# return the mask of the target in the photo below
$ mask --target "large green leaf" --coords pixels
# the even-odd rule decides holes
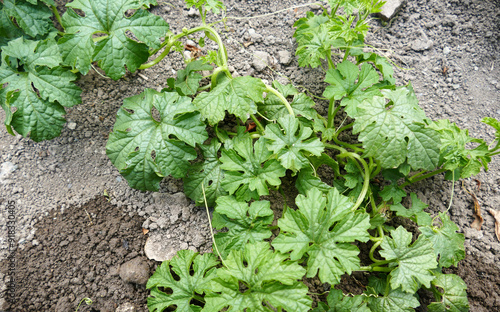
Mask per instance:
[[[415,312],[414,308],[418,307],[420,304],[419,302],[413,293],[406,293],[401,290],[401,288],[391,289],[387,294],[383,296],[374,291],[371,287],[367,287],[367,295],[368,306],[372,312]]]
[[[66,32],[59,42],[64,64],[77,69],[84,74],[88,73],[92,61],[98,61],[99,66],[103,69],[108,76],[115,80],[121,78],[125,73],[125,65],[132,73],[149,58],[148,46],[156,49],[160,47],[160,38],[166,35],[169,28],[167,23],[160,17],[152,14],[142,9],[143,1],[131,0],[76,0],[68,4],[69,8],[63,16],[61,21]],[[125,11],[138,9],[130,18],[125,16]],[[142,43],[130,39],[127,33],[129,31]],[[96,34],[107,35],[94,42],[93,38]],[[77,14],[73,9],[78,9],[86,13],[83,17]]]
[[[262,137],[257,140],[254,145],[250,134],[246,132],[244,127],[239,127],[237,136],[233,138],[233,144],[232,148],[223,150],[220,159],[222,163],[221,168],[225,170],[225,177],[222,183],[222,187],[231,194],[235,194],[238,199],[247,200],[251,198],[257,199],[260,196],[269,195],[269,190],[267,184],[274,186],[279,186],[281,182],[280,178],[286,175],[286,169],[275,159],[268,160],[274,154],[266,148],[268,140]]]
[[[8,10],[6,10],[4,5],[0,1],[0,48],[5,45],[7,45],[9,41],[19,37],[23,36],[23,31],[17,27],[10,17]]]
[[[393,205],[389,206],[391,211],[395,211],[397,215],[402,217],[409,218],[414,221],[420,226],[428,225],[430,226],[432,222],[432,218],[428,213],[423,210],[428,207],[428,206],[419,199],[415,193],[410,193],[412,205],[408,209],[400,204]]]
[[[269,228],[274,218],[274,214],[270,207],[270,201],[255,201],[251,203],[249,208],[248,203],[238,201],[232,196],[224,196],[218,198],[212,222],[213,226],[217,229],[227,228],[228,232],[218,232],[214,237],[219,251],[224,259],[229,254],[230,250],[241,250],[247,242],[253,243],[262,241],[270,237],[272,233]]]
[[[3,90],[2,107],[8,110],[6,124],[7,128],[13,127],[16,131],[24,136],[28,135],[35,141],[47,140],[59,136],[65,121],[64,117],[65,113],[63,106],[69,107],[81,103],[80,95],[81,91],[72,81],[76,80],[77,76],[66,69],[59,67],[60,59],[57,45],[53,39],[49,39],[42,41],[31,41],[20,37],[10,42],[2,48],[2,64],[0,68],[0,84],[6,85]],[[16,111],[12,112],[13,107]]]
[[[458,226],[454,223],[446,213],[439,213],[439,217],[442,223],[440,227],[431,225],[419,228],[420,232],[432,242],[436,257],[439,256],[439,266],[448,267],[452,265],[456,266],[458,262],[465,258],[464,234],[456,232],[459,231]]]
[[[273,87],[278,91],[286,98],[293,96],[293,100],[290,104],[296,116],[302,116],[308,119],[314,119],[317,117],[317,113],[314,109],[315,102],[304,93],[299,93],[297,89],[291,84],[285,85],[280,84],[278,81],[273,81]],[[277,96],[272,93],[268,93],[265,99],[264,103],[259,103],[258,110],[269,119],[276,120],[280,117],[287,115],[289,115],[289,112],[281,100]]]
[[[41,2],[30,3],[22,0],[4,0],[3,3],[5,14],[14,18],[17,25],[27,34],[33,38],[40,35],[45,35],[54,28],[51,21],[52,13],[50,9],[46,5]]]
[[[358,69],[358,66],[347,60],[338,64],[336,69],[329,69],[326,74],[325,81],[330,84],[325,90],[323,94],[325,97],[336,100],[342,100],[341,105],[346,107],[345,110],[349,116],[353,117],[357,115],[357,107],[363,100],[370,99],[375,96],[383,96],[379,88],[371,86],[378,83],[380,79],[379,75],[375,69],[369,64],[365,63],[361,66],[361,70]]]
[[[421,236],[411,245],[412,234],[407,231],[400,225],[396,230],[391,231],[392,238],[385,236],[380,246],[383,249],[378,253],[387,260],[392,261],[389,266],[394,268],[390,274],[390,284],[393,290],[401,286],[403,291],[409,293],[415,293],[423,285],[428,288],[434,277],[430,271],[437,267],[437,263],[432,244],[427,238]]]
[[[147,297],[147,304],[150,312],[161,312],[170,307],[176,306],[175,311],[182,312],[197,312],[201,311],[201,307],[191,303],[195,296],[203,294],[209,288],[209,284],[212,279],[216,277],[216,267],[219,263],[216,256],[211,253],[200,255],[190,250],[180,250],[172,260],[163,262],[157,269],[147,282],[146,288],[151,290],[151,297]],[[170,293],[168,294],[159,288],[169,289]]]
[[[438,273],[436,279],[431,283],[436,287],[442,288],[443,292],[439,292],[441,297],[439,302],[432,302],[428,307],[429,312],[465,312],[469,311],[469,305],[466,290],[467,287],[465,283],[459,276],[452,274],[444,274]]]
[[[365,149],[365,157],[374,157],[379,160],[383,168],[395,168],[407,161],[410,166],[415,170],[421,169],[432,170],[437,167],[439,159],[439,133],[426,125],[427,120],[422,109],[418,106],[418,102],[411,87],[402,87],[395,90],[383,90],[384,97],[374,97],[370,100],[365,100],[357,106],[358,111],[354,125],[353,133],[359,133],[359,138]]]
[[[124,100],[124,104],[118,112],[116,123],[106,146],[106,152],[113,163],[127,180],[130,186],[136,189],[158,191],[159,183],[164,176],[171,175],[177,178],[185,177],[190,165],[189,161],[195,159],[197,154],[194,148],[195,144],[202,144],[208,137],[205,128],[189,97],[181,96],[174,92],[168,92],[160,93],[151,89],[146,89],[143,93]],[[159,114],[159,118],[154,115],[156,110]]]
[[[312,301],[307,295],[308,289],[303,283],[299,282],[306,270],[297,263],[287,260],[288,256],[271,250],[267,241],[253,244],[246,244],[244,249],[232,250],[225,262],[225,267],[217,270],[218,278],[212,279],[211,288],[213,292],[205,296],[206,303],[203,311],[210,312],[217,312],[226,308],[230,311],[274,311],[278,308],[297,312],[310,310]]]
[[[366,302],[366,297],[359,295],[352,296],[352,297],[344,295],[341,290],[331,288],[327,298],[328,306],[320,302],[318,303],[318,307],[311,312],[371,312],[371,310],[367,307]]]
[[[281,232],[278,237],[273,240],[272,244],[274,248],[282,252],[291,252],[291,260],[299,260],[307,253],[309,257],[307,261],[307,277],[313,277],[317,274],[322,282],[337,284],[343,274],[359,269],[360,261],[358,257],[359,249],[351,243],[357,241],[365,242],[369,239],[368,230],[370,226],[368,214],[360,212],[353,213],[350,208],[354,205],[344,196],[340,195],[336,189],[330,189],[326,199],[320,190],[313,188],[307,192],[307,196],[298,195],[296,199],[298,210],[288,209],[278,222]]]
[[[185,194],[195,201],[199,205],[204,205],[204,201],[203,190],[205,193],[206,200],[209,207],[213,207],[217,198],[228,193],[222,188],[221,184],[224,178],[224,171],[220,168],[221,163],[217,155],[221,145],[217,140],[213,139],[209,145],[200,145],[204,160],[195,164],[191,165],[186,176],[183,178],[184,184],[184,190]]]
[[[275,153],[283,166],[296,172],[307,165],[308,161],[303,152],[317,156],[320,156],[324,149],[324,145],[317,137],[313,135],[313,129],[303,126],[298,119],[290,115],[278,118],[278,124],[267,124],[264,137],[272,141],[267,145],[269,150]]]
[[[193,103],[201,113],[204,119],[208,120],[209,124],[214,125],[224,119],[226,110],[230,113],[240,118],[244,121],[248,119],[249,114],[254,114],[257,110],[256,102],[263,102],[263,93],[266,87],[263,82],[259,79],[247,76],[237,77],[233,79],[227,78],[222,79],[210,92],[202,92],[194,99]]]

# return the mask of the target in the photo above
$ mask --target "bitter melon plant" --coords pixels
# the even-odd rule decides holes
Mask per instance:
[[[445,211],[433,216],[424,210],[428,207],[413,193],[407,194],[406,186],[441,173],[453,181],[478,174],[500,151],[500,123],[491,117],[482,121],[496,129],[496,139],[490,143],[474,138],[448,120],[431,121],[420,107],[411,84],[397,85],[392,64],[388,59],[368,49],[364,39],[368,31],[370,14],[378,12],[383,3],[375,0],[330,0],[320,3],[322,14],[309,13],[294,23],[299,66],[323,69],[327,86],[322,96],[329,100],[328,115],[322,116],[316,110],[314,100],[291,84],[283,85],[275,80],[270,86],[254,76],[231,77],[227,52],[216,27],[219,22],[208,24],[205,16],[226,11],[223,3],[216,0],[186,0],[187,8],[194,7],[200,11],[201,25],[176,34],[170,31],[167,21],[146,11],[155,0],[76,0],[68,4],[68,11],[60,18],[52,0],[4,0],[0,5],[1,38],[0,99],[7,116],[5,124],[9,133],[14,131],[38,141],[58,136],[64,123],[64,108],[78,104],[80,91],[72,82],[78,77],[74,73],[86,74],[95,61],[111,79],[119,79],[127,72],[155,66],[172,51],[179,51],[182,38],[197,38],[200,45],[212,39],[219,47],[199,60],[192,60],[167,81],[168,87],[160,91],[149,89],[124,101],[106,147],[107,155],[132,187],[144,191],[158,191],[162,179],[168,175],[183,179],[185,193],[198,204],[213,207],[214,252],[202,255],[186,250],[180,251],[173,259],[162,263],[146,285],[152,291],[147,303],[150,311],[311,311],[313,306],[311,290],[303,282],[314,277],[330,289],[325,302],[315,302],[313,311],[412,311],[420,305],[416,292],[423,288],[431,291],[436,300],[427,306],[429,311],[468,311],[466,285],[457,275],[443,273],[443,268],[454,266],[465,257],[464,237]],[[284,194],[283,181],[293,182],[297,190],[294,207],[285,206],[277,218],[264,196],[274,192]],[[362,294],[352,295],[333,288],[346,275],[358,271],[368,272],[370,276]],[[418,226],[418,235],[390,221],[392,216],[407,218]],[[330,180],[320,179],[317,172],[325,164],[335,175]],[[335,124],[335,118],[342,109],[353,122],[346,125]],[[357,135],[357,142],[342,142],[340,136],[345,130]],[[50,22],[50,8],[64,31],[57,31]],[[367,251],[369,261],[361,260],[360,246]],[[333,54],[343,54],[342,62],[334,63]],[[256,129],[242,126],[250,119]],[[405,207],[402,202],[408,195],[411,206]],[[202,70],[210,73],[204,80]]]

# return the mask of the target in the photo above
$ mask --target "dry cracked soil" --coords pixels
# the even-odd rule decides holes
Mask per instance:
[[[182,195],[182,181],[166,177],[158,193],[139,192],[130,188],[105,155],[105,145],[119,108],[125,98],[138,94],[145,88],[161,89],[166,86],[166,79],[184,66],[181,54],[173,54],[157,66],[114,82],[93,71],[77,81],[82,90],[83,104],[67,110],[67,123],[60,137],[50,141],[36,143],[20,136],[10,136],[4,129],[0,130],[0,292],[0,311],[75,311],[79,302],[86,297],[93,299],[93,305],[82,305],[78,311],[147,311],[145,281],[159,264],[158,260],[170,257],[179,249],[190,249],[202,252],[212,249],[206,213]],[[495,131],[479,121],[486,116],[500,118],[500,2],[493,0],[409,0],[387,25],[373,19],[367,42],[389,57],[399,66],[395,74],[398,85],[412,82],[421,106],[432,120],[446,118],[469,130],[470,136],[492,140]],[[226,0],[227,16],[243,19],[229,19],[226,27],[219,27],[228,50],[233,75],[251,75],[268,80],[290,81],[320,96],[324,86],[321,70],[299,68],[294,55],[293,23],[308,10],[319,10],[318,6],[312,5],[254,18],[242,18],[262,15],[309,2],[305,1],[250,0],[246,1]],[[467,179],[455,185],[450,215],[465,236],[466,259],[448,272],[460,275],[467,285],[471,312],[500,312],[500,244],[494,234],[494,218],[485,211],[500,208],[500,159],[492,161],[488,172],[479,173],[480,188],[476,190],[477,181]],[[411,187],[428,206],[429,212],[445,211],[450,203],[451,183],[439,175]],[[15,277],[18,282],[13,304],[5,302],[8,261],[7,231],[4,224],[8,217],[7,206],[14,204],[15,210],[17,251]],[[171,0],[153,8],[152,12],[165,18],[174,33],[199,24],[199,17],[185,8],[182,0]],[[485,221],[480,232],[472,228],[474,202],[464,188],[474,189],[482,209]],[[360,279],[343,279],[345,291],[354,291]],[[319,113],[325,113],[325,103],[317,103]],[[262,66],[258,58],[264,57],[269,66]],[[427,294],[419,293],[425,303]],[[1,110],[0,120],[6,116]]]

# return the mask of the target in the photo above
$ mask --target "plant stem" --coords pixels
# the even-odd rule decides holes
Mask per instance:
[[[328,115],[327,128],[333,128],[334,123],[334,119],[337,113],[340,108],[340,105],[338,106],[334,109],[335,100],[333,98],[331,99],[330,100],[328,112]]]
[[[260,131],[263,134],[265,131],[264,127],[262,125],[258,120],[254,114],[250,114],[251,119],[254,121],[257,127]]]
[[[419,177],[415,179],[414,178],[414,177],[409,178],[409,181],[406,182],[401,185],[401,187],[404,187],[410,184],[412,184],[420,181],[433,176],[435,175],[446,171],[446,169],[442,168],[428,173],[424,175],[417,174]]]
[[[54,15],[57,21],[61,26],[64,30],[64,26],[63,26],[61,17],[58,11],[56,6],[55,5],[51,5],[51,8]]]
[[[375,267],[369,266],[361,266],[359,270],[361,271],[376,272],[390,272],[394,269],[386,267],[373,266]]]
[[[295,114],[292,107],[291,106],[284,96],[278,91],[272,87],[266,85],[266,90],[263,92],[271,93],[278,97],[283,104],[284,104],[288,111],[290,115],[295,116]]]
[[[334,63],[333,62],[331,52],[331,47],[327,52],[327,59],[329,67],[329,69],[334,69],[335,67]]]

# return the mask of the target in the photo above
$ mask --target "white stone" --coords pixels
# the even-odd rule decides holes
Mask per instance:
[[[385,4],[383,6],[381,10],[382,11],[377,14],[386,22],[392,19],[400,9],[405,2],[405,0],[387,0]]]

